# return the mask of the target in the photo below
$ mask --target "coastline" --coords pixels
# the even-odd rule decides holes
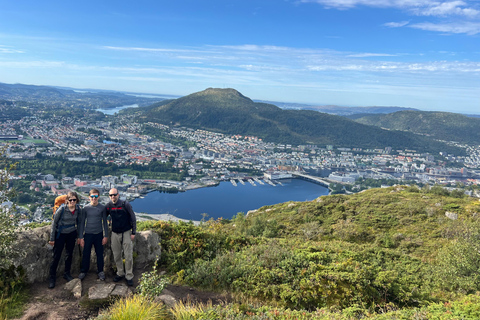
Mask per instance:
[[[138,221],[149,221],[153,220],[158,221],[170,221],[177,222],[182,221],[187,223],[191,221],[194,225],[200,225],[201,221],[182,219],[177,217],[170,214],[155,214],[139,213],[135,213],[137,222]]]

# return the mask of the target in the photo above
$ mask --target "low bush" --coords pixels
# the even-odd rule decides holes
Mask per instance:
[[[425,300],[429,292],[423,284],[426,278],[421,261],[391,250],[367,246],[361,246],[344,242],[310,243],[282,239],[266,241],[264,244],[248,247],[240,251],[227,253],[210,260],[199,259],[191,268],[185,270],[184,279],[189,284],[209,289],[224,290],[240,293],[245,296],[276,302],[285,307],[313,310],[324,307],[335,307],[345,308],[359,305],[369,308],[390,304],[400,307],[414,305],[419,300]]]
[[[101,315],[96,319],[101,320],[157,320],[170,319],[168,311],[166,310],[164,306],[142,295],[134,295],[132,296],[118,300]]]

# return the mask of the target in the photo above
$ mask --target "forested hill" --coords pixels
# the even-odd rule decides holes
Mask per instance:
[[[447,151],[457,154],[463,153],[460,149],[451,147],[424,136],[420,136],[407,132],[385,130],[374,126],[364,125],[343,117],[307,110],[285,110],[270,104],[254,102],[234,89],[218,89],[210,88],[203,91],[173,100],[167,103],[163,102],[144,108],[138,108],[134,110],[136,120],[140,122],[156,122],[168,125],[175,125],[208,130],[229,134],[255,135],[269,142],[295,144],[308,144],[331,145],[342,147],[382,148],[390,146],[396,149],[412,149],[431,152]]]
[[[385,114],[365,115],[354,120],[359,123],[376,126],[393,130],[402,130],[430,136],[440,140],[453,141],[475,145],[480,145],[480,118],[475,118],[455,113],[441,112],[411,111],[401,111],[389,114]]]

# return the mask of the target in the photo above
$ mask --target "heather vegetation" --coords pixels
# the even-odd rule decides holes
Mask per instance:
[[[480,119],[466,116],[461,114],[446,112],[413,111],[409,110],[386,114],[380,114],[364,115],[361,117],[355,117],[355,121],[359,123],[395,130],[407,131],[423,135],[427,135],[442,140],[453,141],[473,145],[477,145],[480,138],[480,133],[477,129],[480,123]]]
[[[154,230],[161,235],[163,251],[160,265],[167,269],[171,281],[205,289],[233,293],[234,302],[223,305],[178,304],[164,319],[341,319],[359,318],[380,319],[448,319],[453,318],[474,319],[480,316],[480,276],[480,225],[479,221],[480,203],[477,199],[451,193],[439,187],[392,186],[388,188],[367,190],[358,194],[325,196],[310,202],[291,202],[262,208],[246,216],[240,213],[231,220],[209,220],[198,226],[186,223],[146,222],[140,228]]]

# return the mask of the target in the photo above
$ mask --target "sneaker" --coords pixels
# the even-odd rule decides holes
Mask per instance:
[[[133,286],[134,285],[133,280],[134,279],[127,279],[126,281],[128,286]]]
[[[113,280],[114,282],[118,282],[124,278],[123,276],[115,275],[114,279]]]
[[[71,273],[64,273],[63,278],[69,282],[73,280],[74,278],[69,274]]]
[[[49,289],[53,289],[55,287],[56,281],[54,278],[50,278],[48,287]]]
[[[105,274],[102,270],[102,272],[99,272],[98,275],[99,280],[104,281],[105,281],[106,277],[105,278]]]
[[[78,278],[81,280],[82,280],[86,277],[86,273],[83,273],[83,272],[79,274]]]

